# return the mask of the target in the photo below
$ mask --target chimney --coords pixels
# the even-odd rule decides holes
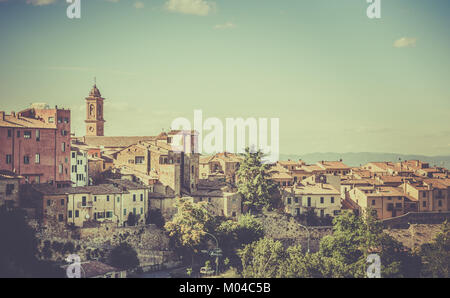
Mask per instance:
[[[0,111],[0,120],[4,121],[2,120],[4,120],[5,112],[4,111]]]

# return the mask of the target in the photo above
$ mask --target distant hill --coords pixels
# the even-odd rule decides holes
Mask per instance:
[[[319,161],[326,160],[330,161],[342,159],[345,164],[349,166],[360,166],[372,161],[383,161],[398,162],[400,157],[403,160],[420,160],[428,163],[432,166],[438,166],[450,168],[450,156],[436,156],[414,155],[387,153],[360,152],[358,153],[345,153],[328,152],[324,153],[310,153],[301,155],[289,154],[280,154],[280,160],[288,160],[286,159],[296,160],[300,159],[309,164],[315,163]]]

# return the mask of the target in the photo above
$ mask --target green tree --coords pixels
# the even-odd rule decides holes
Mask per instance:
[[[214,231],[217,225],[217,220],[210,210],[206,206],[206,202],[201,202],[195,203],[187,199],[177,199],[176,205],[177,212],[170,222],[165,223],[165,229],[174,240],[178,246],[185,246],[193,248],[198,247],[204,239],[205,235]]]
[[[127,225],[130,226],[135,226],[137,223],[137,218],[135,214],[131,212],[130,212],[127,219]]]
[[[286,257],[286,253],[281,242],[268,238],[262,238],[260,240],[247,245],[239,252],[242,264],[242,276],[245,278],[273,278],[277,277],[280,270],[279,268],[283,261]]]
[[[320,252],[321,256],[332,259],[340,264],[340,268],[344,268],[343,272],[345,277],[365,277],[367,266],[366,259],[369,254],[375,253],[379,255],[381,260],[381,269],[382,277],[409,277],[417,275],[417,269],[408,265],[417,263],[412,255],[404,248],[402,244],[383,232],[383,227],[381,222],[376,219],[372,210],[368,209],[362,216],[358,216],[351,212],[347,211],[336,217],[333,222],[333,234],[325,237],[321,240],[320,247]]]
[[[260,220],[250,214],[244,214],[239,217],[237,221],[229,220],[222,222],[220,226],[217,229],[218,238],[224,253],[224,257],[227,257],[232,266],[241,266],[240,259],[237,253],[237,250],[248,244],[258,240],[264,236],[264,231],[263,226]]]
[[[131,269],[135,268],[139,266],[139,260],[137,256],[137,251],[127,243],[126,242],[122,242],[111,251],[110,256],[110,261],[111,265],[120,269]]]
[[[25,211],[18,209],[8,210],[4,205],[0,209],[0,278],[44,277],[63,277],[63,270],[56,266],[54,262],[46,262],[38,260],[36,256],[38,251],[37,246],[37,241],[35,237],[35,231],[27,224]],[[50,242],[47,242],[48,249],[50,249]]]
[[[248,208],[249,212],[257,211],[264,207],[271,207],[277,204],[273,201],[277,198],[277,193],[279,193],[277,185],[271,180],[270,181],[268,172],[269,168],[269,165],[263,163],[264,154],[259,150],[256,152],[251,152],[249,148],[246,148],[243,155],[243,159],[237,172],[237,182],[238,192],[243,196],[243,204]]]
[[[422,244],[419,254],[422,259],[423,267],[421,273],[421,277],[450,278],[450,223],[447,221],[442,224],[440,232],[436,235],[432,243]]]
[[[155,225],[159,228],[163,228],[165,224],[165,220],[162,214],[160,209],[150,209],[149,213],[146,220],[146,224],[153,224]]]

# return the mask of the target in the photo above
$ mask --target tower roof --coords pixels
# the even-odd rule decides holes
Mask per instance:
[[[91,90],[89,95],[91,96],[89,97],[101,97],[101,94],[99,90],[96,85],[95,83],[93,87]]]

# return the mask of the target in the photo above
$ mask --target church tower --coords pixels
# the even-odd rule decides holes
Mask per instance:
[[[103,104],[104,98],[101,97],[101,94],[95,83],[88,97],[86,97],[86,121],[85,119],[86,127],[86,136],[104,136],[104,124],[105,120],[103,118]]]

